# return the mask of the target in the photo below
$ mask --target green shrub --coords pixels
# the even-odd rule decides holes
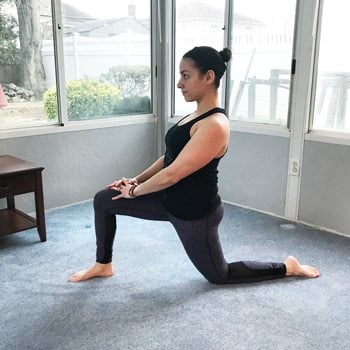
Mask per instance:
[[[121,96],[121,90],[110,84],[101,82],[94,80],[83,79],[79,80],[71,81],[66,85],[68,117],[69,120],[74,120],[91,119],[112,114]],[[44,95],[44,108],[49,119],[55,119],[57,116],[57,97],[55,88],[49,88]]]
[[[43,95],[44,108],[48,119],[53,119],[57,118],[58,114],[57,109],[57,103],[56,88],[52,87],[47,90]]]
[[[151,111],[150,98],[145,96],[144,97],[140,97],[134,96],[136,97],[127,97],[123,99],[120,100],[116,105],[115,110],[114,108],[114,113],[119,114],[123,114],[144,113],[150,113]]]
[[[140,65],[131,66],[121,65],[116,65],[118,66],[111,67],[106,74],[102,74],[100,77],[100,81],[104,82],[108,82],[116,86],[121,89],[124,99],[125,97],[144,96],[150,96],[150,85],[151,78],[150,69],[148,66]]]

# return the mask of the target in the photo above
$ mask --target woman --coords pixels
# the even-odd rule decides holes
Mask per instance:
[[[116,227],[116,214],[124,215],[153,220],[170,221],[176,230],[187,254],[197,269],[211,283],[219,284],[253,282],[290,276],[318,277],[320,272],[308,265],[302,265],[293,257],[289,257],[282,263],[242,261],[230,263],[225,262],[218,235],[218,227],[223,216],[223,205],[218,195],[217,180],[217,165],[227,151],[230,133],[230,126],[224,110],[220,108],[217,91],[222,77],[226,69],[226,63],[231,59],[231,51],[227,48],[219,52],[210,47],[202,46],[191,50],[184,55],[180,64],[180,79],[177,85],[187,102],[197,102],[197,109],[182,119],[168,131],[165,140],[167,152],[146,170],[134,178],[123,178],[110,184],[103,190],[97,193],[94,198],[95,224],[97,246],[96,263],[88,269],[78,272],[68,280],[72,282],[82,281],[95,277],[108,277],[113,275],[112,258],[112,250]]]

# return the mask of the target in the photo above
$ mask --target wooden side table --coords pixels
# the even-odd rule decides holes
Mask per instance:
[[[38,231],[41,242],[46,241],[46,233],[42,181],[42,173],[43,167],[39,167],[34,164],[8,155],[0,156],[0,198],[7,198],[7,209],[0,209],[0,236],[17,232],[36,227]],[[34,191],[35,195],[36,219],[15,208],[15,195],[23,194]]]

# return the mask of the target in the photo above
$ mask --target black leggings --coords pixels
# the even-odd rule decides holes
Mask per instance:
[[[223,205],[221,204],[215,211],[205,218],[198,220],[190,221],[177,218],[168,213],[163,206],[159,192],[131,199],[122,198],[114,201],[110,198],[118,194],[115,190],[105,189],[95,194],[94,202],[96,239],[97,248],[96,261],[103,264],[110,263],[112,259],[113,244],[116,230],[116,214],[130,216],[145,219],[171,222],[177,232],[187,254],[198,271],[210,282],[216,284],[222,284],[252,282],[281,278],[286,275],[286,268],[284,263],[243,261],[227,263],[224,257],[219,239],[218,228],[223,216]]]

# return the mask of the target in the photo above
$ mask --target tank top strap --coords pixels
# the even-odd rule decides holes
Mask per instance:
[[[226,115],[226,113],[224,109],[222,108],[216,107],[204,113],[191,121],[191,123],[194,123],[207,117],[215,113],[222,113]]]

